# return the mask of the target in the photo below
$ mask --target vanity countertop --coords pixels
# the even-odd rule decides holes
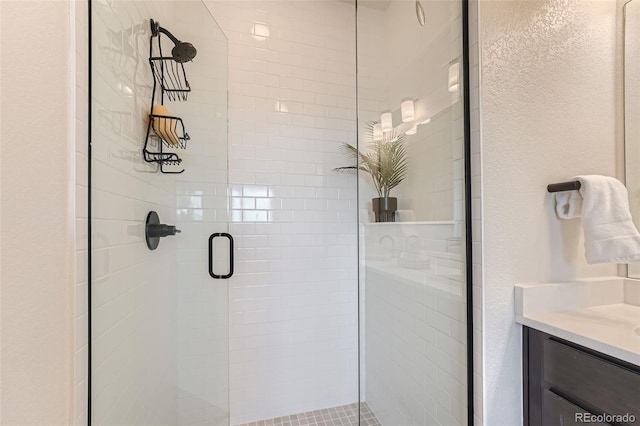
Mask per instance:
[[[528,284],[519,284],[515,285],[516,322],[586,347],[636,365],[640,367],[640,281],[617,277],[574,281],[569,283]]]

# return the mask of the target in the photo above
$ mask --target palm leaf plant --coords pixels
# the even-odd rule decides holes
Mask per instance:
[[[355,174],[358,170],[370,175],[374,186],[380,198],[385,200],[384,204],[389,205],[390,192],[406,178],[408,170],[408,163],[405,142],[405,134],[399,135],[394,131],[385,133],[381,139],[374,139],[374,128],[377,122],[367,122],[366,126],[371,140],[369,152],[363,152],[350,144],[343,144],[344,152],[357,164],[353,165],[335,168],[334,171]],[[395,206],[391,212],[384,221],[391,221]],[[397,205],[397,200],[392,199],[395,205]]]

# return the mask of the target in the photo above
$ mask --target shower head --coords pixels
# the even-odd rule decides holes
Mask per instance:
[[[193,60],[197,54],[197,50],[191,43],[178,40],[171,32],[160,26],[158,22],[151,19],[150,21],[151,25],[152,35],[156,36],[160,33],[167,35],[175,45],[172,50],[172,55],[174,60],[179,63],[187,62]]]
[[[191,43],[185,42],[177,42],[172,51],[172,55],[175,61],[179,63],[187,62],[193,60],[197,54],[197,50]]]

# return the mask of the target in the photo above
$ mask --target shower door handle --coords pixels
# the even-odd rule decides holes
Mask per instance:
[[[209,238],[209,273],[212,278],[217,279],[228,279],[233,275],[234,271],[234,244],[233,237],[228,233],[212,233]],[[224,275],[216,274],[213,269],[213,240],[217,237],[225,237],[229,239],[229,272]]]

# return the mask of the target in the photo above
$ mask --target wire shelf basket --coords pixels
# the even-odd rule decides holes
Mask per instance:
[[[160,172],[167,174],[178,174],[184,172],[184,169],[179,171],[173,170],[165,170],[164,166],[177,166],[182,163],[182,159],[175,152],[164,152],[163,148],[167,145],[163,139],[154,134],[150,134],[148,137],[143,150],[143,154],[145,162],[154,162],[158,164]],[[153,151],[149,150],[149,146],[157,148],[157,151]],[[171,148],[176,148],[172,144]]]
[[[181,164],[182,160],[177,154],[173,153],[149,152],[145,152],[145,160],[149,162],[154,162],[159,163],[163,165],[177,165]]]
[[[189,83],[186,77],[186,73],[183,63],[178,63],[171,57],[150,57],[149,61],[155,81],[159,82],[163,93],[170,101],[186,101],[191,90]]]
[[[151,125],[156,137],[161,140],[165,147],[173,149],[186,149],[187,143],[191,138],[185,130],[183,120],[179,117],[154,114],[150,114],[149,117]]]

